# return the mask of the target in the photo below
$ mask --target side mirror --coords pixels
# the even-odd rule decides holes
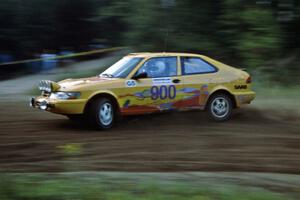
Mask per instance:
[[[138,80],[139,79],[148,78],[147,72],[143,72],[138,74],[134,76],[133,75],[133,79]]]

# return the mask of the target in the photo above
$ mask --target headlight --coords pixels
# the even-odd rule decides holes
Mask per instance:
[[[50,99],[60,99],[64,100],[71,99],[75,99],[79,98],[80,94],[79,92],[53,92],[52,94],[51,92]]]

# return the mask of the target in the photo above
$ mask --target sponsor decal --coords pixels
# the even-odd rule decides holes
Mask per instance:
[[[209,85],[205,84],[203,86],[202,84],[200,91],[201,89],[201,93],[205,95],[209,95],[208,86]]]
[[[147,89],[141,92],[137,92],[134,94],[135,98],[136,96],[138,100],[142,100],[151,96],[150,90]]]
[[[135,87],[137,84],[135,80],[127,80],[125,84],[127,88],[128,87]]]
[[[172,83],[172,81],[170,77],[167,77],[163,78],[154,78],[152,79],[153,83],[154,86],[159,85],[171,85]]]
[[[237,89],[247,89],[247,85],[235,85],[234,88]]]
[[[162,110],[171,109],[173,105],[173,103],[171,102],[167,102],[169,103],[163,103],[159,105],[159,108]]]
[[[130,100],[126,100],[123,106],[124,108],[128,108],[130,103]]]
[[[200,91],[195,88],[184,88],[180,90],[185,93],[194,93]]]
[[[209,85],[205,84],[201,86],[200,90],[201,92],[200,91],[199,103],[201,106],[205,105],[209,95],[208,86]]]
[[[208,86],[209,85],[205,84],[201,86],[201,90],[204,91],[204,90],[208,90]]]

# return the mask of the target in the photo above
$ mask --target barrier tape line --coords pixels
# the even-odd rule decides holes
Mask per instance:
[[[114,48],[99,49],[90,51],[80,52],[66,55],[54,56],[56,57],[43,58],[29,59],[16,61],[0,63],[0,66],[8,65],[21,64],[33,62],[36,62],[46,60],[52,60],[61,59],[77,57],[82,56],[94,54],[107,52],[121,50],[127,48],[125,47],[112,47]]]

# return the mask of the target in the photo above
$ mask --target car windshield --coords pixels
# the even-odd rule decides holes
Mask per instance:
[[[102,73],[99,75],[102,76],[113,78],[126,78],[128,75],[137,65],[143,58],[139,57],[125,57],[123,58],[114,64]]]

